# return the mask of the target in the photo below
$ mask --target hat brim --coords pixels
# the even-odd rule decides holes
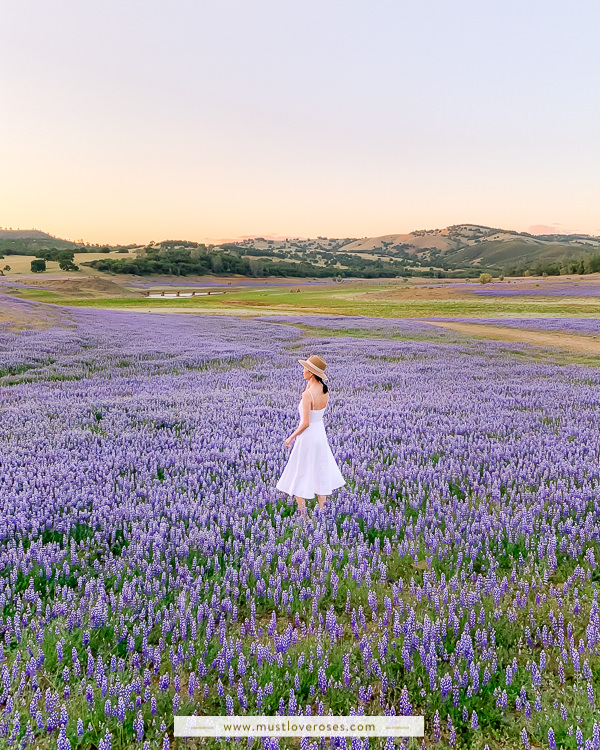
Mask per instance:
[[[325,381],[329,380],[328,379],[324,372],[310,363],[304,360],[299,359],[298,362],[308,369],[314,374],[317,375]]]

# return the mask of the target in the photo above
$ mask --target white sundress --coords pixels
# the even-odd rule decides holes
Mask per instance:
[[[338,467],[328,442],[323,421],[323,416],[327,406],[319,410],[315,410],[313,396],[313,408],[309,412],[309,426],[295,438],[294,444],[286,466],[276,486],[277,489],[289,495],[309,499],[316,495],[330,495],[333,490],[344,485],[345,481]],[[297,408],[302,419],[302,401]]]

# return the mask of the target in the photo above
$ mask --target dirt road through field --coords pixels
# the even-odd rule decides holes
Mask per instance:
[[[563,333],[559,332],[545,332],[511,328],[506,326],[470,323],[462,323],[450,321],[422,321],[433,325],[442,327],[462,333],[492,340],[526,343],[541,346],[550,346],[587,354],[600,354],[600,339],[593,336]]]

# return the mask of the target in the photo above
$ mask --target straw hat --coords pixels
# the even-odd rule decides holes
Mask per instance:
[[[315,355],[311,355],[308,360],[303,360],[299,359],[298,362],[308,369],[314,374],[320,377],[322,380],[327,381],[328,379],[324,372],[326,366],[326,362],[321,358]]]

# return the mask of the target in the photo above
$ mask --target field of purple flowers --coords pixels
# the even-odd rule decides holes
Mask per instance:
[[[600,297],[600,282],[597,276],[589,277],[553,277],[540,279],[538,283],[533,278],[527,279],[496,281],[482,285],[472,282],[451,282],[433,283],[429,286],[463,291],[469,294],[498,297]]]
[[[311,333],[277,321],[76,310],[61,325],[20,331],[0,327],[0,743],[10,747],[113,750],[185,747],[172,736],[173,714],[425,714],[424,741],[348,741],[348,747],[600,748],[600,619],[598,598],[600,547],[600,369],[575,365],[561,366],[512,355],[500,342],[460,342],[427,326],[431,341],[348,337]],[[297,521],[293,502],[274,489],[288,454],[283,441],[295,426],[303,381],[297,359],[317,352],[329,363],[331,397],[325,421],[329,440],[347,483],[306,527]],[[345,741],[242,740],[239,747],[346,747]],[[403,332],[402,321],[375,321],[376,331]],[[405,336],[426,335],[420,324],[407,320]],[[235,742],[207,740],[206,747],[233,747]]]

